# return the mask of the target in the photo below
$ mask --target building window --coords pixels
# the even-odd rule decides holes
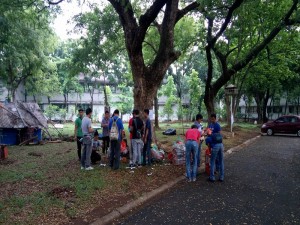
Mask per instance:
[[[44,111],[44,104],[38,104],[41,110]]]
[[[289,113],[290,113],[294,114],[295,112],[295,106],[289,106]]]
[[[274,106],[273,108],[273,112],[276,113],[282,113],[282,106]]]
[[[90,107],[90,104],[77,104],[77,110],[82,109],[85,111],[86,109]]]
[[[60,109],[64,109],[65,107],[65,106],[62,102],[61,104],[59,103],[52,103],[52,105],[56,106]]]
[[[248,113],[257,113],[257,107],[255,106],[252,106],[248,107],[248,111],[247,109]]]
[[[267,113],[272,113],[273,111],[272,112],[272,107],[271,106],[267,106]]]

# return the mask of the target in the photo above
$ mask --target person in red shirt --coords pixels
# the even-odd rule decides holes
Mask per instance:
[[[188,182],[195,181],[196,181],[197,167],[197,157],[197,153],[201,135],[196,125],[191,125],[193,126],[189,129],[187,131],[185,135],[186,157],[186,173],[188,181]],[[193,164],[191,167],[191,159],[193,160]]]

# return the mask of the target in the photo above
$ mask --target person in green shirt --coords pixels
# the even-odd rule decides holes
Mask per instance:
[[[83,109],[79,109],[78,112],[79,112],[79,116],[75,121],[74,137],[74,140],[78,141],[77,142],[77,150],[79,162],[81,159],[81,148],[82,144],[80,140],[82,137],[83,139],[83,134],[81,126],[84,113],[84,111]]]

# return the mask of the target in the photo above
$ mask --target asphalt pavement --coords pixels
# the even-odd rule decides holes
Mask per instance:
[[[220,224],[264,224],[268,225],[279,224],[300,224],[300,137],[274,136],[263,136],[245,148],[237,152],[227,156],[225,159],[225,181],[212,183],[206,181],[207,176],[203,173],[198,177],[196,182],[191,183],[181,182],[166,193],[158,197],[145,205],[141,206],[130,215],[115,222],[123,225],[144,224],[150,225],[171,224],[209,224],[213,225]]]

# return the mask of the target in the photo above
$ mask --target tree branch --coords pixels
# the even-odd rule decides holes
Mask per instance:
[[[279,24],[273,28],[269,34],[263,40],[263,41],[251,50],[249,52],[245,57],[233,65],[226,73],[222,73],[222,74],[213,85],[214,89],[217,91],[225,84],[229,81],[232,75],[233,75],[238,71],[242,70],[248,63],[256,57],[257,57],[260,52],[272,41],[285,26],[287,26],[290,20],[290,17],[297,8],[298,1],[294,0],[292,5]]]
[[[130,30],[132,31],[138,27],[137,22],[136,24],[136,19],[133,12],[132,6],[129,0],[121,0],[123,1],[117,0],[108,0],[112,5],[118,14],[126,36],[126,30]],[[132,29],[129,29],[130,28]]]
[[[184,8],[180,10],[179,9],[177,13],[176,22],[177,22],[188,13],[193,10],[198,9],[196,8],[200,7],[200,4],[196,1],[195,1]],[[202,11],[204,11],[203,7],[201,10]]]
[[[156,55],[157,53],[158,52],[152,44],[144,40],[144,44],[145,43],[151,47],[155,53]]]
[[[158,14],[163,7],[168,1],[169,0],[156,0],[152,5],[145,13],[146,14],[141,15],[139,19],[139,24],[141,28],[141,29],[146,31],[150,25],[156,18]]]
[[[245,57],[245,58],[241,60],[234,65],[233,66],[230,72],[233,73],[242,69],[266,47],[277,35],[286,25],[289,25],[290,20],[289,18],[292,14],[297,8],[298,1],[294,1],[294,2],[290,9],[286,14],[282,20],[282,22],[275,27],[273,29],[269,34],[268,36],[264,38],[262,42],[251,50]]]
[[[59,0],[55,2],[53,1],[49,0],[47,1],[49,5],[57,5],[65,0]]]
[[[236,0],[229,9],[229,10],[225,19],[225,20],[220,29],[213,39],[211,41],[211,45],[214,46],[214,45],[218,39],[224,32],[227,28],[227,27],[231,20],[234,10],[238,8],[243,2],[245,0]]]

